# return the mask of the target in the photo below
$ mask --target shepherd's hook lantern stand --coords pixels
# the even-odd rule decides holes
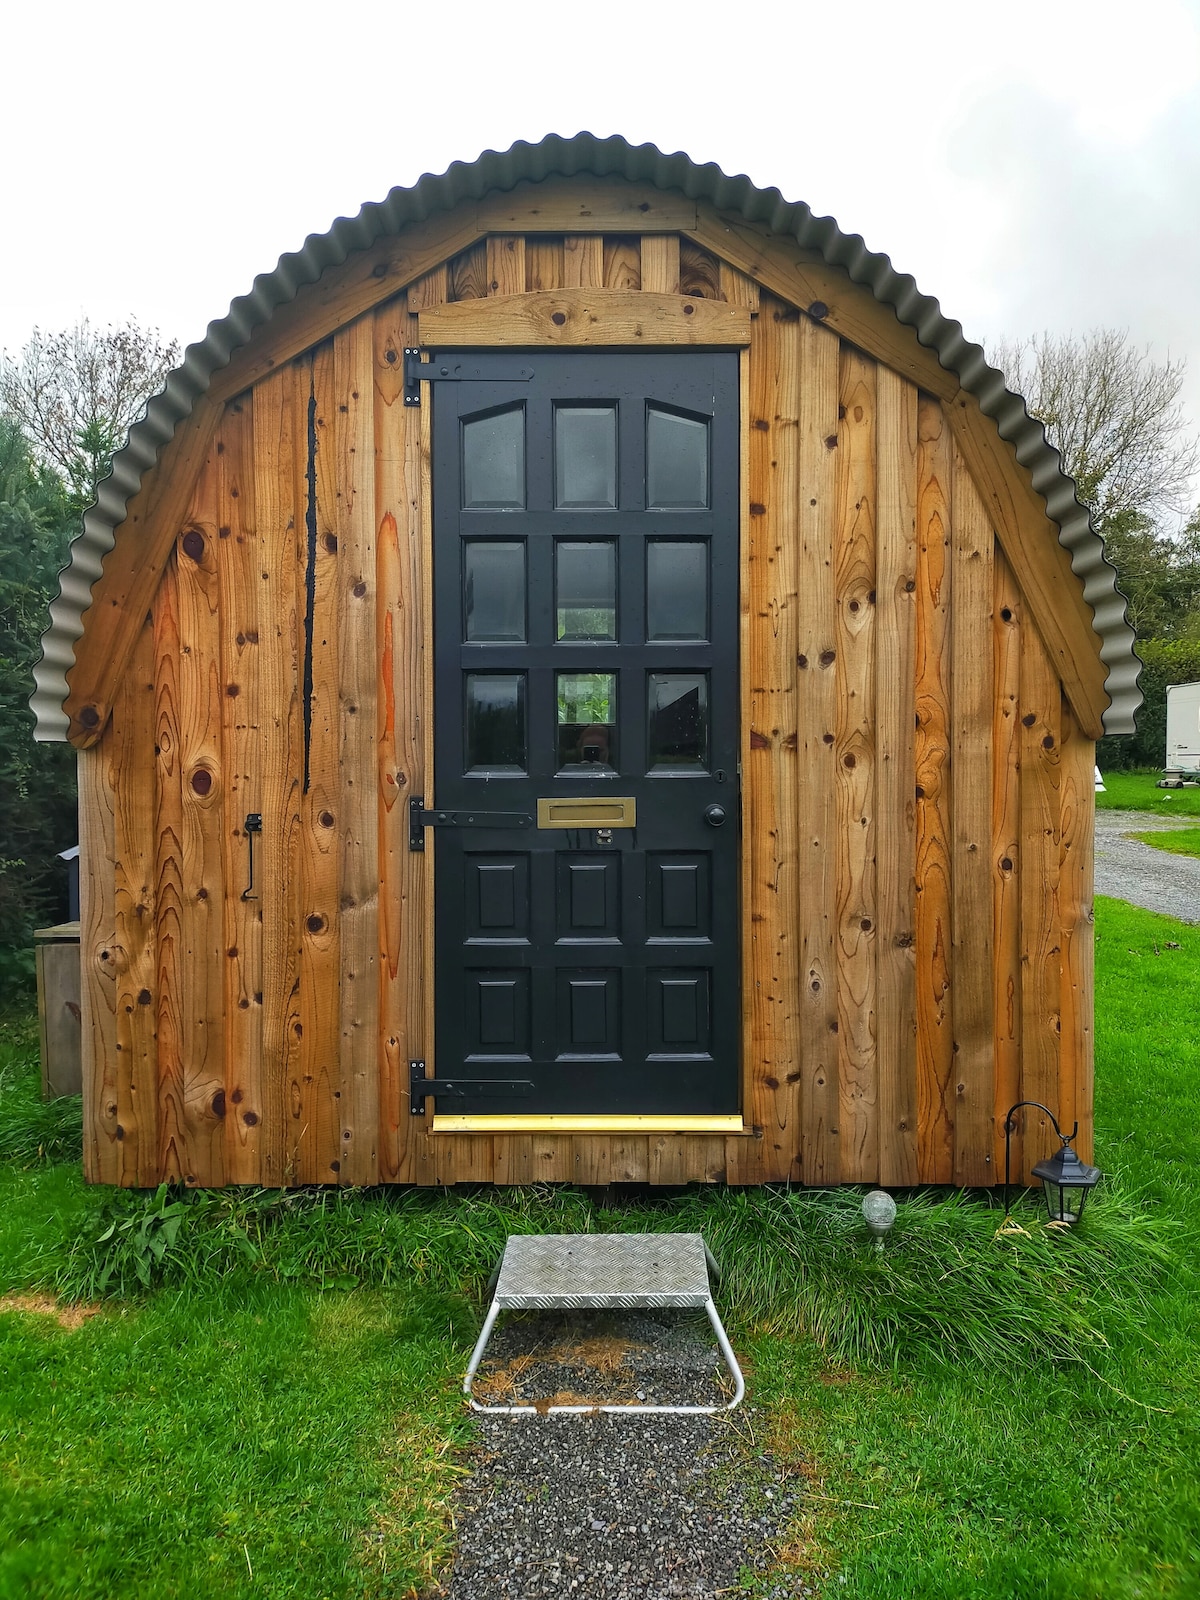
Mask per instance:
[[[1011,1137],[1016,1128],[1015,1115],[1021,1108],[1041,1109],[1049,1118],[1062,1147],[1051,1157],[1038,1163],[1032,1168],[1032,1176],[1041,1179],[1050,1225],[1073,1227],[1081,1218],[1088,1195],[1103,1176],[1098,1168],[1084,1164],[1071,1146],[1080,1127],[1076,1120],[1070,1135],[1063,1134],[1054,1114],[1041,1102],[1023,1101],[1014,1105],[1007,1114],[1005,1121],[1005,1176],[1004,1201],[1005,1221],[1009,1220]]]

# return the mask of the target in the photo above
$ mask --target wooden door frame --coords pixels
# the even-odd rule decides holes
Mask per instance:
[[[739,462],[738,596],[739,702],[739,809],[749,746],[747,680],[749,616],[744,582],[749,553],[749,370],[751,313],[748,307],[688,297],[613,290],[562,290],[442,304],[417,315],[421,348],[532,348],[618,350],[653,347],[666,353],[673,347],[739,350],[738,453]],[[514,1114],[461,1116],[438,1111],[436,1104],[426,1132],[431,1136],[535,1133],[646,1134],[653,1133],[753,1135],[742,1111],[732,1115],[696,1116]],[[425,640],[421,693],[426,807],[434,808],[434,542],[432,492],[432,401],[427,388],[421,396],[419,497],[422,626]],[[423,856],[423,1005],[426,1071],[436,1078],[435,992],[436,830],[431,830]],[[742,1107],[746,1105],[750,1036],[746,986],[750,979],[750,940],[744,924],[745,886],[749,863],[747,836],[741,829],[738,882],[738,914],[741,953],[739,1090]]]

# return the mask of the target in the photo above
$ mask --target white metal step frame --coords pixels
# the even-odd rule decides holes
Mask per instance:
[[[700,1234],[586,1234],[510,1236],[493,1281],[491,1302],[464,1379],[463,1391],[474,1411],[494,1415],[625,1413],[652,1414],[712,1414],[734,1410],[745,1396],[744,1378],[712,1298],[709,1272],[719,1279],[719,1269]],[[704,1309],[736,1388],[732,1400],[723,1405],[617,1403],[554,1405],[498,1405],[479,1402],[472,1393],[474,1379],[501,1311],[508,1310],[661,1309]]]

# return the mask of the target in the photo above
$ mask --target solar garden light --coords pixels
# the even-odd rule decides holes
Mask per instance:
[[[896,1217],[896,1206],[892,1197],[882,1190],[875,1189],[868,1193],[862,1204],[862,1212],[869,1230],[874,1238],[876,1251],[883,1250],[885,1237],[893,1225]]]
[[[1041,1179],[1050,1224],[1074,1226],[1081,1218],[1087,1197],[1103,1175],[1098,1168],[1084,1164],[1071,1146],[1080,1126],[1076,1120],[1070,1135],[1063,1134],[1053,1113],[1040,1102],[1018,1102],[1009,1111],[1005,1120],[1005,1218],[1009,1216],[1010,1166],[1011,1137],[1016,1128],[1015,1114],[1025,1106],[1040,1109],[1048,1116],[1061,1143],[1061,1148],[1051,1157],[1036,1164],[1032,1170],[1032,1176]]]

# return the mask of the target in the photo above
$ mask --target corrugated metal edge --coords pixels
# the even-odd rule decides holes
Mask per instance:
[[[535,145],[519,142],[506,152],[487,151],[474,163],[455,163],[442,175],[425,175],[411,189],[394,188],[382,202],[366,204],[355,218],[339,218],[327,233],[309,236],[299,251],[282,256],[274,271],[257,277],[250,292],[233,301],[227,316],[210,324],[204,340],[189,346],[181,363],[132,429],[70,549],[34,676],[35,738],[48,742],[67,738],[67,679],[93,587],[129,503],[146,473],[221,367],[279,307],[353,252],[470,199],[552,176],[615,176],[677,191],[797,240],[890,306],[995,421],[1047,506],[1093,614],[1111,704],[1103,720],[1106,733],[1130,735],[1142,699],[1138,686],[1140,667],[1115,570],[1044,429],[957,322],[944,316],[935,298],[921,294],[911,276],[897,272],[887,256],[868,250],[861,236],[844,234],[832,218],[814,216],[807,204],[787,202],[777,189],[759,189],[745,176],[730,177],[714,164],[698,165],[682,153],[666,155],[652,145],[630,146],[624,139],[583,133],[568,139],[553,134]]]

